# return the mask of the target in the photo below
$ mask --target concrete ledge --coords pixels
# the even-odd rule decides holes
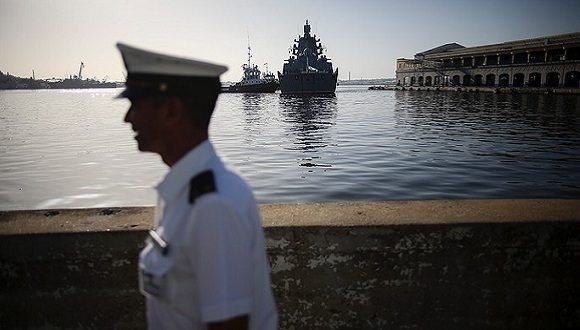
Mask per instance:
[[[419,329],[580,329],[580,204],[580,200],[483,200],[479,201],[431,201],[284,205],[262,205],[261,209],[264,220],[275,295],[280,312],[281,329],[371,329],[394,328]],[[152,217],[151,208],[117,208],[111,209],[19,211],[0,212],[0,329],[63,329],[144,329],[144,302],[137,290],[136,261]]]
[[[415,224],[442,224],[502,222],[573,221],[580,219],[580,200],[532,199],[530,200],[453,200],[431,201],[401,201],[341,203],[283,204],[270,204],[260,205],[264,227],[281,226],[353,226]],[[139,230],[150,229],[153,217],[153,207],[126,207],[121,208],[72,209],[44,210],[0,211],[0,235],[17,234]]]

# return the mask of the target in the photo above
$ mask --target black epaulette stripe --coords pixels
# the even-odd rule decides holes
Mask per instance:
[[[205,194],[215,192],[216,190],[213,172],[211,170],[207,170],[197,175],[190,180],[190,186],[189,201],[192,205],[196,199]]]

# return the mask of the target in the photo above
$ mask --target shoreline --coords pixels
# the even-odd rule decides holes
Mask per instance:
[[[549,95],[553,94],[558,95],[580,95],[580,88],[570,88],[536,87],[498,87],[476,86],[451,87],[435,86],[370,86],[368,90],[382,90],[405,91],[416,91],[447,92],[487,93],[508,94],[542,94]]]

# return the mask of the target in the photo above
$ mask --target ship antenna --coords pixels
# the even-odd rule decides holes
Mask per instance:
[[[250,40],[249,31],[247,31],[248,47],[248,68],[252,67],[251,66],[251,53]]]

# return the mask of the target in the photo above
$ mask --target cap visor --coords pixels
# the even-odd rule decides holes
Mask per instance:
[[[125,90],[113,98],[116,99],[128,98],[127,93],[128,95],[128,91],[126,88]]]
[[[144,90],[137,88],[125,87],[127,88],[114,98],[116,99],[120,99],[125,98],[129,99],[132,98],[137,98],[147,94]]]

